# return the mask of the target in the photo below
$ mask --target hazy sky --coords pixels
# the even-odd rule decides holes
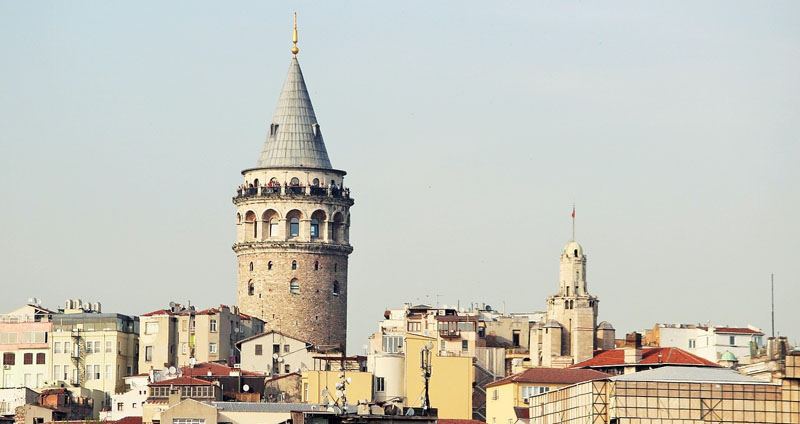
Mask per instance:
[[[571,236],[570,211],[577,202],[577,237],[588,256],[588,289],[600,299],[599,319],[612,322],[618,334],[663,323],[710,323],[770,328],[770,272],[776,275],[776,330],[800,344],[800,241],[800,4],[796,2],[280,2],[1,2],[0,7],[0,206],[0,311],[11,310],[35,295],[55,309],[68,297],[102,302],[105,311],[139,314],[167,306],[170,299],[205,307],[236,302],[235,208],[231,201],[241,170],[255,165],[290,62],[292,11],[299,13],[301,63],[334,168],[346,170],[353,197],[349,291],[349,352],[358,354],[386,308],[398,308],[406,301],[461,305],[478,302],[511,312],[545,310],[545,297],[557,291],[559,253]]]

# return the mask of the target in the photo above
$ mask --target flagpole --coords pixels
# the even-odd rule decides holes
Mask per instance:
[[[573,204],[572,219],[572,241],[575,241],[575,204]]]

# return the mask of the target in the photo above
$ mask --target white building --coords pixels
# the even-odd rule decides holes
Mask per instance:
[[[238,341],[238,346],[241,352],[241,369],[276,377],[294,372],[300,372],[312,369],[314,360],[312,354],[315,348],[310,343],[291,337],[277,331],[270,331]]]
[[[38,397],[38,393],[26,387],[15,387],[11,388],[0,388],[0,416],[14,416],[16,408],[28,404],[36,403]]]
[[[751,325],[747,327],[732,327],[677,324],[656,324],[653,329],[645,331],[645,343],[649,345],[655,345],[663,347],[678,347],[712,362],[718,362],[723,353],[730,351],[738,360],[740,364],[750,364],[751,349],[756,349],[762,347],[764,333],[758,328]]]

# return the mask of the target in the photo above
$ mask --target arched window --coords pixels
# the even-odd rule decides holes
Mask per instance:
[[[336,262],[334,265],[334,271],[336,272],[338,268],[338,264]]]
[[[245,233],[247,235],[251,233],[254,240],[257,236],[258,231],[257,224],[257,217],[253,211],[248,211],[245,215],[245,220],[246,224]]]
[[[314,178],[312,182],[313,185],[315,186],[319,186],[320,180],[318,178]]]
[[[254,284],[252,280],[251,279],[248,283],[248,294],[249,296],[253,296],[254,294]]]
[[[574,257],[578,257],[578,251],[576,248],[574,251]]]
[[[269,222],[269,236],[272,237],[277,237],[278,235],[278,228],[279,220],[276,218],[272,218]]]
[[[250,262],[249,266],[249,270],[252,272],[254,270],[254,266],[253,262]]]
[[[292,270],[296,270],[297,268],[297,262],[298,261],[294,260],[292,262]]]
[[[319,222],[316,218],[312,218],[311,223],[311,230],[310,232],[311,238],[318,238],[319,236]]]
[[[319,262],[317,261],[315,261],[314,265],[314,269],[315,271],[319,269]]]
[[[334,281],[333,284],[333,296],[338,296],[340,291],[340,287],[338,281]]]
[[[290,237],[298,237],[299,235],[299,219],[295,217],[294,217],[290,219]]]
[[[272,270],[273,264],[272,260],[271,262],[270,260],[268,263],[268,270]]]
[[[293,177],[290,181],[290,185],[293,186],[298,186],[299,184],[299,179],[297,177]]]
[[[299,294],[300,290],[300,286],[298,280],[296,279],[292,279],[290,283],[290,293],[293,294]]]

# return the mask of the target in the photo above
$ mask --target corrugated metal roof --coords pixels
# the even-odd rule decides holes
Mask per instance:
[[[270,126],[269,131],[257,164],[257,168],[282,167],[305,167],[331,169],[331,165],[300,67],[296,57],[293,57],[282,92]]]
[[[733,370],[726,368],[671,366],[665,366],[660,368],[612,377],[611,380],[620,381],[659,381],[692,382],[726,383],[747,384],[772,384],[770,383],[761,381],[754,378],[742,375]]]

